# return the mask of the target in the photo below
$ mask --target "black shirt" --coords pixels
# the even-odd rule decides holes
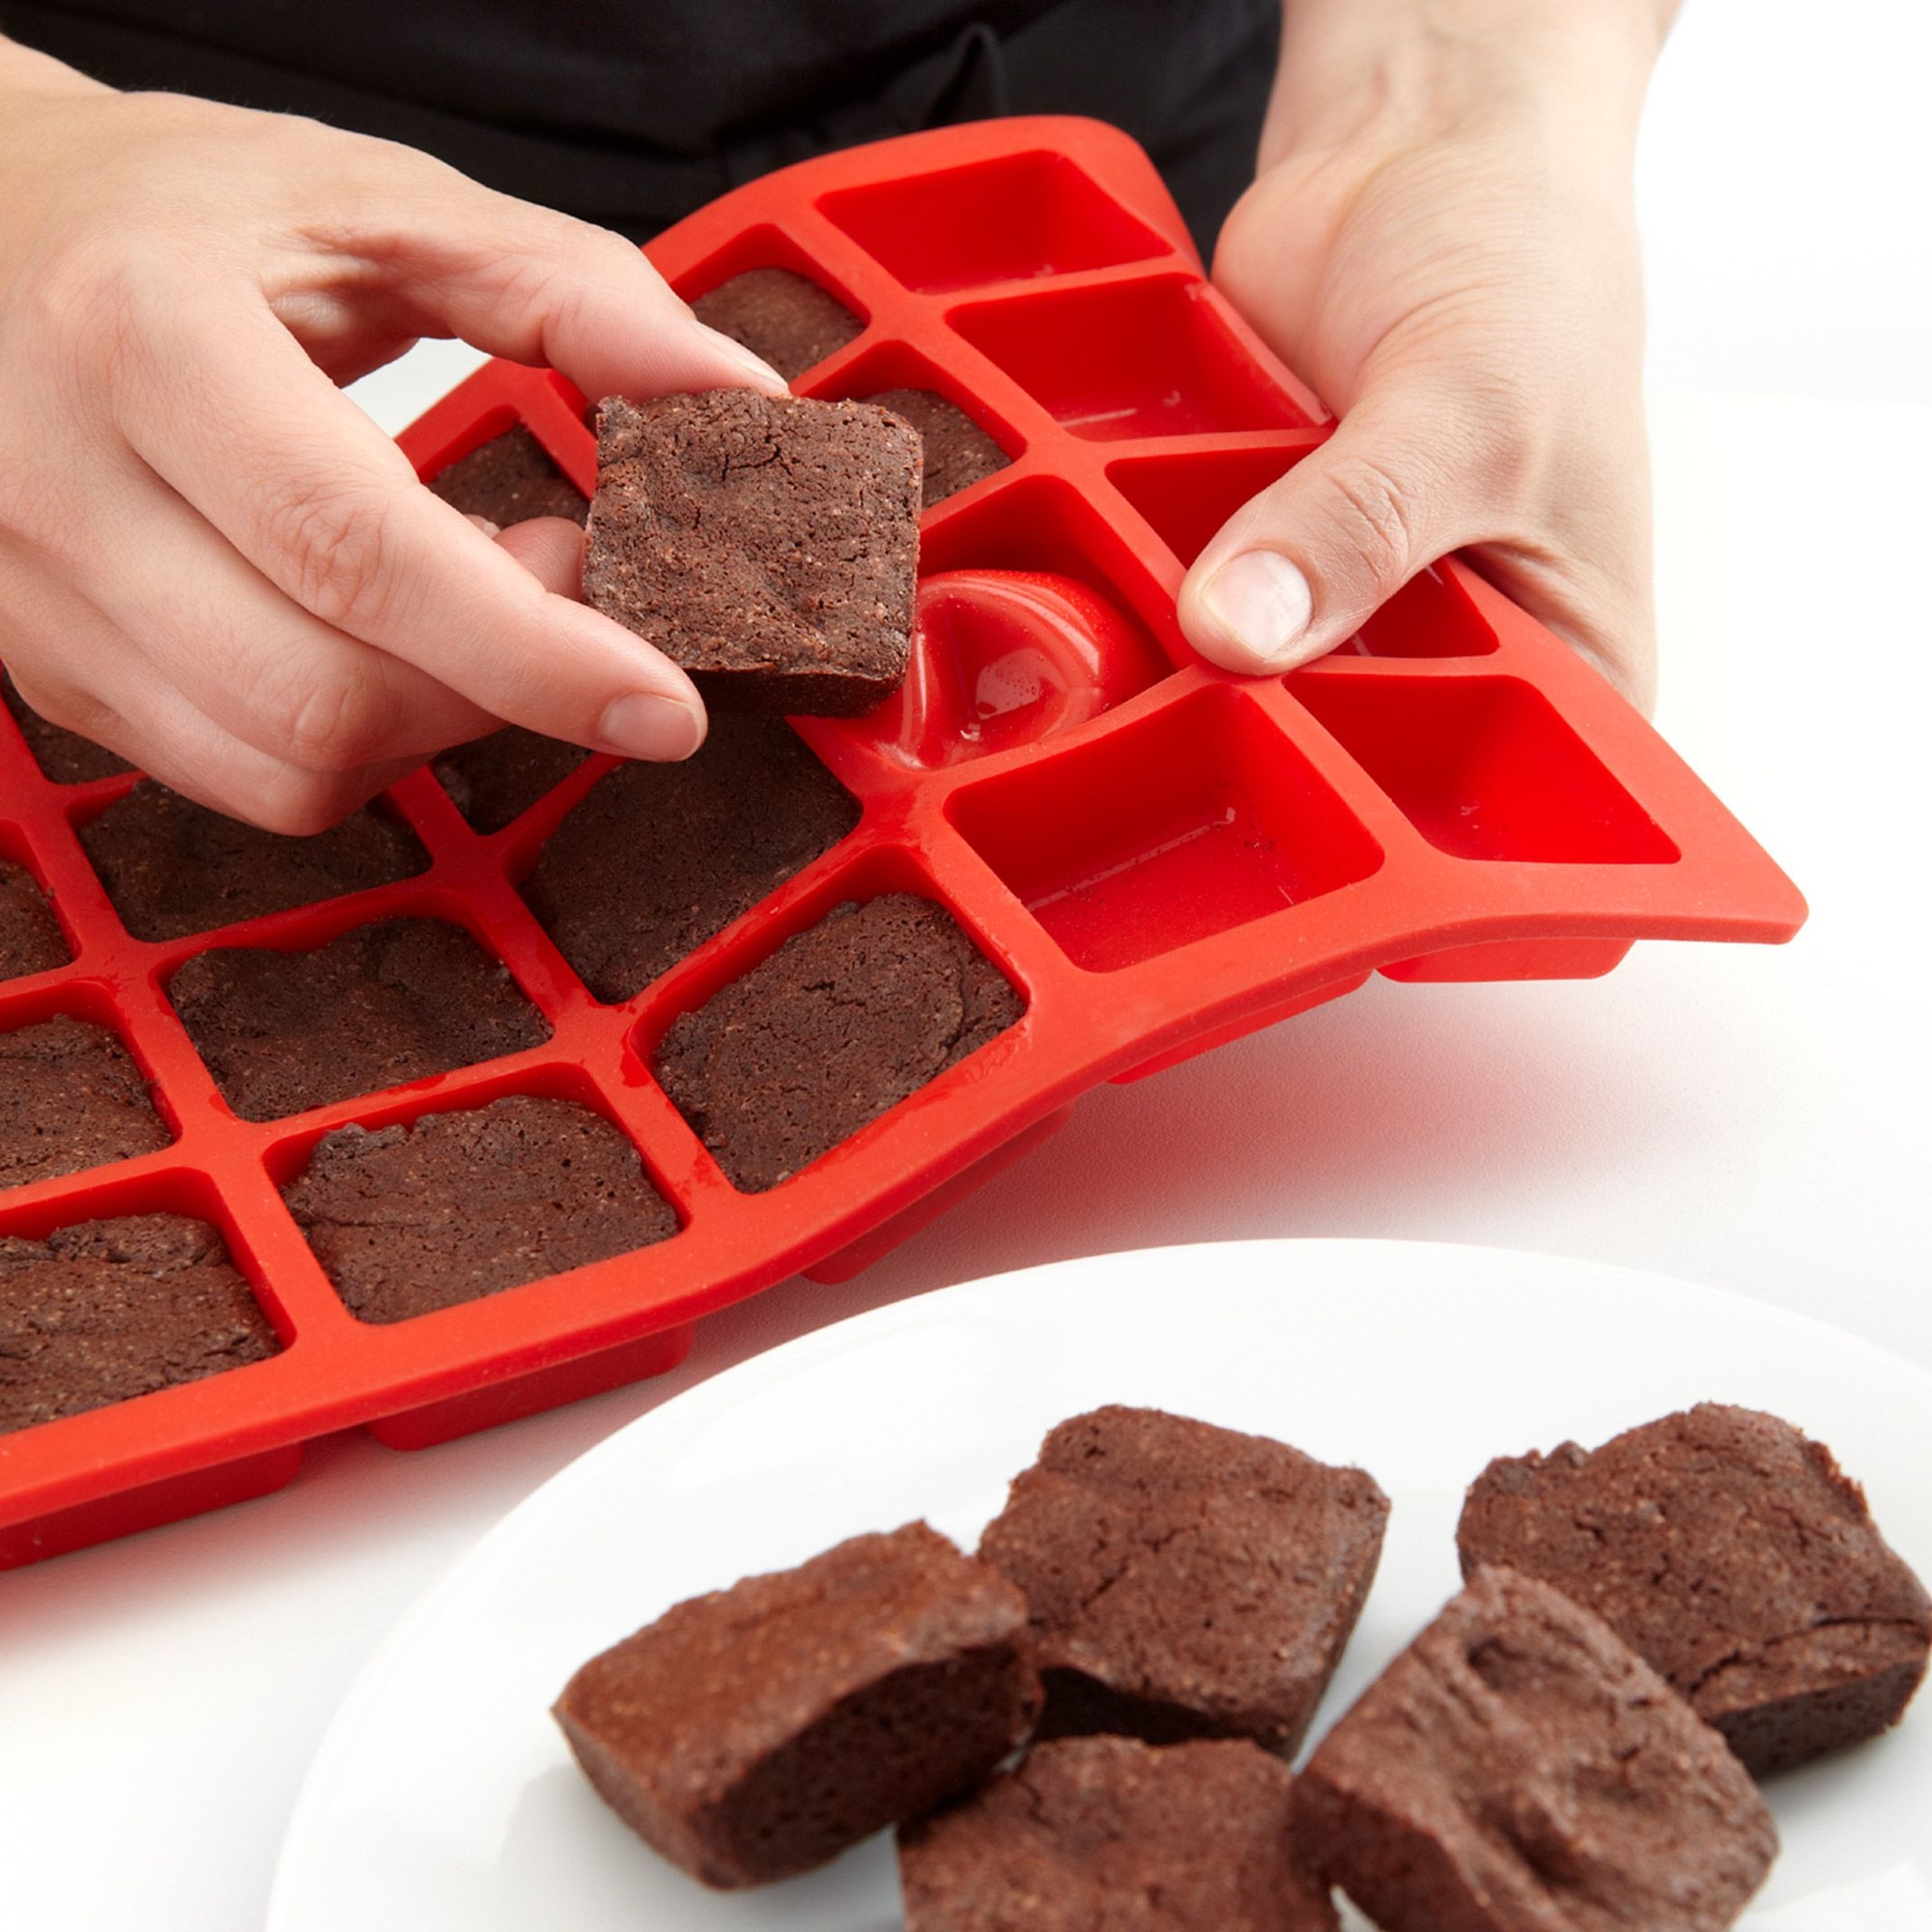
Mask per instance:
[[[422,147],[493,185],[643,238],[742,181],[816,153],[914,129],[1011,113],[1073,112],[1112,121],[1139,139],[1162,169],[1205,251],[1251,172],[1279,34],[1279,0],[0,0],[0,30],[118,87],[165,89],[316,118]]]

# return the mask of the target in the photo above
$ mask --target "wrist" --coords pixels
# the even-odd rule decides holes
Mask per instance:
[[[1459,137],[1501,128],[1540,129],[1553,145],[1627,177],[1642,100],[1676,0],[1285,0],[1281,62],[1260,149],[1261,171],[1295,155],[1364,145],[1382,147]]]

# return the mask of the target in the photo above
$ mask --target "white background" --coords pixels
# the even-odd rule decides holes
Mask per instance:
[[[1145,1084],[1092,1095],[1061,1137],[869,1273],[836,1291],[794,1282],[706,1325],[678,1376],[413,1458],[353,1436],[317,1445],[296,1486],[275,1497],[0,1579],[0,1926],[42,1932],[254,1932],[280,1833],[310,1753],[355,1672],[402,1607],[506,1505],[617,1424],[734,1358],[853,1309],[994,1270],[1102,1249],[1244,1236],[1396,1236],[1477,1242],[1626,1263],[1728,1287],[1836,1321],[1932,1369],[1932,1188],[1927,1187],[1927,742],[1932,315],[1925,76],[1932,69],[1932,12],[1916,0],[1690,0],[1658,83],[1640,165],[1649,272],[1665,732],[1809,894],[1813,922],[1789,950],[1642,947],[1607,980],[1523,986],[1370,986],[1355,996]],[[424,350],[359,391],[386,427],[400,427],[468,365],[461,350]]]

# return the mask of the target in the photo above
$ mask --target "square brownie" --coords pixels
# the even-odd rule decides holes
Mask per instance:
[[[1110,1406],[1065,1420],[1047,1435],[1037,1463],[1013,1481],[1006,1507],[983,1533],[979,1553],[1026,1591],[1047,1695],[1042,1736],[1120,1731],[1158,1744],[1191,1737],[1246,1736],[1287,1753],[1296,1748],[1354,1628],[1378,1567],[1389,1502],[1373,1478],[1357,1468],[1330,1466],[1280,1442],[1150,1409]]]
[[[899,687],[908,665],[922,488],[921,440],[911,425],[871,405],[769,397],[744,388],[635,403],[608,397],[598,411],[599,469],[583,582],[586,601],[653,643],[690,673],[708,703],[722,710],[851,715],[867,711]]]
[[[867,396],[862,400],[901,417],[920,433],[923,450],[923,504],[926,509],[1009,466],[1011,460],[987,432],[952,401],[928,389],[897,388]]]
[[[1385,1932],[1717,1932],[1732,1923],[1768,1871],[1778,1842],[1770,1813],[1748,1776],[1719,1736],[1599,1619],[1549,1586],[1503,1569],[1482,1569],[1323,1739],[1296,1782],[1293,1809],[1297,1841]]]
[[[1043,1743],[1012,1769],[937,1815],[901,1827],[898,1843],[906,1932],[1336,1932],[1339,1920],[1328,1891],[1296,1855],[1291,1821],[1292,1776],[1284,1762],[1246,1741],[1192,1742],[1157,1749],[1124,1738],[1096,1737]]]
[[[171,1135],[156,1111],[148,1084],[120,1039],[108,1029],[60,1013],[44,1021],[0,1035],[0,1187],[18,1186],[154,1151],[170,1145]]]
[[[726,1590],[689,1600],[580,1668],[561,1694],[554,1713],[581,1765],[601,1796],[649,1845],[707,1885],[727,1889],[781,1879],[818,1866],[878,1830],[927,1810],[987,1774],[1027,1736],[1038,1705],[1038,1685],[1027,1652],[1025,1604],[1013,1586],[921,1522],[889,1533],[858,1536],[790,1571],[748,1577]]]
[[[692,305],[697,319],[748,348],[787,380],[792,380],[860,335],[865,326],[862,320],[811,279],[785,269],[764,268],[747,270],[697,298]]]
[[[590,754],[584,748],[516,726],[510,726],[443,753],[434,761],[433,772],[460,812],[477,833],[487,836],[502,830],[562,781]]]
[[[151,781],[143,781],[79,830],[80,842],[125,925],[137,940],[165,941],[400,880],[425,869],[428,858],[408,828],[370,807],[361,808],[334,827],[311,837],[285,837],[226,817]]]
[[[316,950],[216,949],[185,961],[168,984],[168,996],[225,1098],[241,1119],[266,1121],[526,1049],[549,1037],[550,1028],[498,962],[460,927],[436,920],[404,918],[354,929]]]
[[[0,1433],[35,1426],[265,1359],[278,1350],[274,1331],[211,1226],[165,1213],[70,1224],[40,1241],[0,1236]]]
[[[0,980],[38,974],[67,963],[71,956],[64,935],[37,883],[24,868],[0,858]]]
[[[775,1187],[1016,1023],[1023,1009],[1017,993],[940,904],[916,895],[899,894],[840,905],[669,1028],[655,1056],[655,1076],[735,1186],[750,1193]]]
[[[589,505],[532,433],[519,423],[439,472],[428,484],[434,493],[466,513],[483,517],[502,528],[539,516],[560,517],[582,525]]]
[[[10,675],[0,676],[0,694],[43,775],[54,783],[76,784],[125,773],[133,768],[117,754],[75,732],[45,720],[26,703]]]
[[[478,1109],[427,1114],[409,1125],[340,1129],[320,1141],[305,1171],[284,1190],[284,1198],[328,1277],[354,1315],[371,1323],[391,1323],[655,1244],[677,1232],[676,1214],[649,1181],[635,1145],[603,1116],[571,1100],[514,1094]]]
[[[781,719],[718,718],[698,753],[678,764],[622,764],[599,781],[559,824],[524,887],[525,898],[554,942],[597,999],[614,1003],[631,997],[850,833],[860,819],[860,807]]]
[[[1717,1728],[1754,1775],[1765,1776],[1882,1731],[1897,1720],[1924,1675],[1932,1634],[1932,1606],[1918,1578],[1883,1539],[1859,1487],[1839,1469],[1830,1450],[1776,1416],[1740,1407],[1707,1403],[1623,1433],[1591,1453],[1569,1441],[1549,1454],[1496,1459],[1469,1489],[1458,1531],[1464,1573],[1498,1563],[1543,1579],[1598,1614]]]

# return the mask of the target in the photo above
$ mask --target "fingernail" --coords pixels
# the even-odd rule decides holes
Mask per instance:
[[[789,384],[779,372],[740,342],[710,326],[694,318],[694,326],[722,353],[755,380],[777,391],[788,391]]]
[[[613,701],[604,712],[598,732],[607,748],[627,757],[657,762],[675,762],[691,756],[703,741],[705,730],[702,715],[689,703],[653,694],[637,692]]]
[[[1284,556],[1272,551],[1257,550],[1239,553],[1214,572],[1202,594],[1205,607],[1237,651],[1251,661],[1253,671],[1279,671],[1292,668],[1298,658],[1296,647],[1308,627],[1312,612],[1311,591],[1304,574]]]
[[[500,534],[500,526],[491,520],[477,513],[466,513],[469,521],[485,535],[494,539]]]

